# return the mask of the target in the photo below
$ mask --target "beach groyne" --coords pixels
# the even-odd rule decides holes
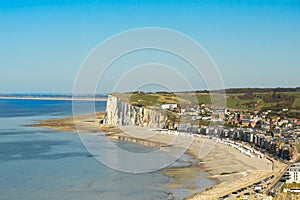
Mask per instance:
[[[164,128],[166,124],[167,120],[167,116],[165,112],[157,108],[148,108],[135,106],[123,101],[117,96],[109,95],[107,100],[106,111],[105,117],[103,121],[103,124],[115,126],[122,125],[122,126],[129,125],[133,125],[142,127],[153,128]]]

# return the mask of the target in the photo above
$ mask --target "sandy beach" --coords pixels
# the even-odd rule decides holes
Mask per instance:
[[[217,143],[210,139],[198,137],[194,137],[192,142],[188,149],[187,153],[193,156],[197,159],[197,163],[187,168],[178,169],[174,171],[164,171],[161,173],[168,173],[177,178],[174,184],[169,187],[177,187],[178,184],[183,184],[191,177],[197,176],[197,171],[205,171],[209,174],[208,178],[214,180],[214,186],[203,191],[195,194],[187,198],[188,199],[198,200],[203,199],[216,199],[221,196],[225,195],[243,187],[250,185],[267,177],[273,174],[279,173],[283,169],[285,165],[274,160],[275,170],[272,170],[272,165],[271,161],[265,158],[249,157],[239,152],[238,150],[224,144]],[[110,127],[99,125],[99,121],[103,118],[104,113],[98,113],[97,118],[93,118],[93,115],[83,115],[75,117],[45,120],[28,126],[38,126],[53,129],[67,131],[75,131],[74,121],[76,124],[76,128],[80,130],[80,132],[93,133],[99,132],[104,130],[108,137],[114,137],[121,135],[125,135],[131,137],[141,138],[145,140],[162,143],[166,145],[171,144],[181,147],[187,144],[183,142],[181,144],[180,142],[174,143],[174,138],[179,136],[149,130],[145,128],[131,126],[119,127]],[[185,186],[188,187],[198,187],[196,186]],[[207,145],[212,146],[212,148],[207,147]],[[162,146],[161,150],[166,150]],[[208,153],[205,157],[202,155]],[[209,151],[205,152],[208,149]]]
[[[224,144],[217,143],[210,139],[194,137],[192,143],[187,152],[189,154],[194,156],[198,161],[197,166],[199,170],[204,170],[210,174],[208,177],[214,180],[214,186],[199,193],[195,194],[187,199],[199,200],[206,199],[216,199],[219,197],[230,193],[241,188],[248,186],[265,178],[273,174],[272,163],[265,158],[249,157],[244,154],[239,152],[238,150]],[[148,135],[153,135],[147,140],[158,142],[162,142],[166,144],[174,144],[172,142],[176,136],[164,133],[156,132],[154,135],[152,131],[148,131]],[[144,132],[143,136],[147,132],[144,128],[129,126],[127,127],[120,127],[127,132]],[[206,156],[203,156],[203,148],[211,149]],[[281,163],[276,163],[278,169],[284,167],[279,164]],[[180,147],[180,143],[176,144]]]

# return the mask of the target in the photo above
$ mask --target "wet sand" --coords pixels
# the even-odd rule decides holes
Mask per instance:
[[[101,131],[99,124],[99,120],[103,120],[105,113],[103,112],[98,112],[100,113],[92,114],[87,114],[76,116],[72,116],[64,118],[58,118],[46,120],[43,120],[33,124],[25,125],[26,126],[31,126],[42,127],[51,129],[55,130],[68,131],[76,131],[77,129],[87,133],[95,133]]]
[[[220,196],[227,194],[258,181],[274,173],[271,162],[265,158],[259,158],[257,157],[251,158],[241,153],[237,150],[224,144],[216,143],[213,140],[204,138],[194,137],[192,142],[188,149],[187,153],[193,156],[197,159],[197,163],[187,167],[163,170],[161,173],[173,176],[175,182],[168,187],[174,188],[185,184],[191,178],[197,178],[199,172],[204,170],[209,173],[208,177],[214,181],[214,186],[192,196],[187,198],[196,200],[201,199],[216,199]],[[76,124],[76,128],[80,130],[80,132],[93,133],[105,131],[105,134],[109,137],[114,137],[119,135],[123,135],[140,138],[155,142],[159,142],[166,145],[171,144],[180,147],[184,147],[188,143],[182,142],[174,142],[178,136],[168,134],[155,131],[150,131],[144,128],[132,126],[118,127],[110,127],[99,124],[99,121],[104,118],[104,113],[98,113],[96,118],[92,115],[82,115],[75,117],[45,120],[28,126],[38,126],[57,130],[68,131],[76,131],[74,121]],[[188,189],[197,189],[197,185],[186,185],[185,187],[191,187]],[[275,170],[277,166],[279,171],[282,167],[279,163],[275,163]],[[162,148],[162,150],[167,150],[167,148]]]

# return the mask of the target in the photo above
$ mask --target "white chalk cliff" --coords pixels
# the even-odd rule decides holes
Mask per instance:
[[[133,125],[142,127],[155,128],[163,128],[167,121],[167,115],[163,111],[156,109],[147,108],[135,106],[131,105],[126,102],[121,101],[121,99],[113,95],[109,95],[107,101],[106,110],[106,114],[103,123],[105,124],[114,126],[119,125]]]

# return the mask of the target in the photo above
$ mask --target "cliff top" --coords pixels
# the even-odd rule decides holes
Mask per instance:
[[[268,109],[281,111],[280,110],[287,108],[292,112],[293,116],[298,112],[300,117],[300,92],[296,91],[278,91],[274,89],[270,91],[266,89],[238,89],[234,90],[226,92],[227,107],[229,108],[243,110],[268,110]],[[211,105],[211,100],[210,95],[218,95],[215,93],[211,93],[211,94],[207,91],[197,91],[193,92],[182,92],[170,93],[166,92],[146,93],[142,92],[122,93],[116,93],[110,94],[121,98],[121,100],[130,104],[142,107],[156,107],[164,103],[176,103],[183,107],[185,103],[186,104],[191,105],[191,104],[198,105],[204,104]]]
[[[180,97],[179,95],[171,93],[164,92],[154,93],[135,92],[131,93],[113,93],[109,95],[115,96],[119,98],[124,102],[128,103],[131,105],[142,107],[158,107],[162,104],[167,103],[176,103],[183,102],[181,101],[187,102],[187,100]]]

